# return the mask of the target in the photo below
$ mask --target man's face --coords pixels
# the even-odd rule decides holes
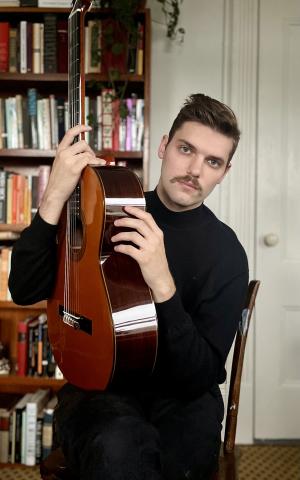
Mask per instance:
[[[168,137],[164,136],[159,147],[158,154],[162,161],[161,174],[157,189],[159,197],[166,207],[174,211],[181,211],[193,209],[202,204],[204,200],[214,188],[218,184],[223,180],[230,167],[228,163],[229,156],[233,146],[233,139],[226,136],[216,131],[209,127],[196,122],[189,121],[184,123],[176,132],[169,144],[167,145]]]

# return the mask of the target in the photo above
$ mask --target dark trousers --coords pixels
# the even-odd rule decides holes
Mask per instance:
[[[185,400],[155,395],[102,392],[84,392],[68,384],[59,392],[59,401],[55,416],[58,441],[62,447],[69,466],[73,472],[83,480],[201,480],[208,479],[217,467],[220,445],[221,424],[223,417],[223,403],[220,395],[206,393],[199,398],[187,401]]]

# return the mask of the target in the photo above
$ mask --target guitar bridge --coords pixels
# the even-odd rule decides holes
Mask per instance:
[[[59,316],[61,317],[63,322],[67,325],[75,329],[76,330],[80,330],[88,334],[92,335],[92,321],[89,319],[83,316],[76,313],[77,312],[72,312],[66,309],[65,309],[63,305],[59,305]]]

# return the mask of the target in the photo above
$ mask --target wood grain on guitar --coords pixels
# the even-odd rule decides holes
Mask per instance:
[[[86,167],[76,188],[65,206],[60,222],[58,236],[58,261],[56,282],[52,297],[48,301],[48,314],[49,336],[55,358],[66,379],[71,383],[85,389],[103,390],[118,377],[149,375],[154,368],[157,350],[157,321],[155,308],[149,288],[145,283],[138,265],[131,257],[114,252],[110,239],[112,235],[113,221],[124,214],[124,205],[133,205],[145,209],[145,201],[141,185],[135,174],[126,168],[110,166],[100,167]],[[69,34],[69,112],[70,127],[85,122],[84,105],[85,92],[84,71],[84,23],[85,15],[93,2],[75,0],[68,22]]]

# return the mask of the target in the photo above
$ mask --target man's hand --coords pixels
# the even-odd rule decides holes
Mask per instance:
[[[63,207],[78,183],[82,171],[88,164],[97,165],[105,165],[105,160],[97,158],[92,150],[85,140],[80,140],[73,144],[74,138],[84,132],[90,131],[91,127],[83,125],[78,125],[68,130],[57,148],[57,153],[52,168],[48,183],[39,208],[39,212],[42,218],[47,222],[51,224],[57,224],[59,220]]]
[[[154,301],[158,303],[168,300],[174,295],[176,288],[171,274],[169,268],[165,251],[163,233],[156,224],[151,214],[136,207],[126,206],[125,211],[131,216],[118,219],[114,222],[115,226],[120,227],[129,228],[133,230],[121,232],[115,235],[110,239],[114,242],[122,242],[114,247],[115,251],[131,256],[139,265],[145,281],[152,291]],[[132,243],[133,245],[122,244],[123,241]]]

